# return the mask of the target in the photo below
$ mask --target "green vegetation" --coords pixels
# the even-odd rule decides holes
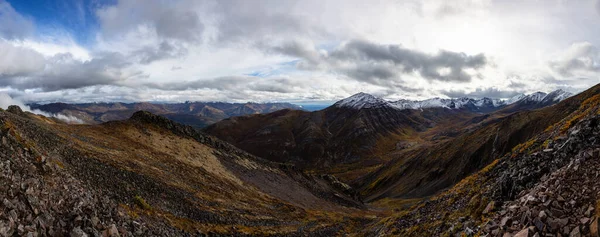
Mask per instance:
[[[574,124],[581,120],[583,118],[587,116],[592,114],[595,110],[595,114],[598,114],[600,111],[596,111],[598,110],[598,105],[600,105],[600,94],[597,94],[583,101],[578,110],[568,117],[560,129],[560,133],[563,134]]]
[[[134,197],[134,203],[140,207],[141,209],[146,210],[152,210],[152,208],[143,198],[138,195]]]

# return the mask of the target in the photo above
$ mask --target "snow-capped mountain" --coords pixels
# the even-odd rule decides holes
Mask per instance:
[[[496,110],[505,106],[517,103],[522,103],[526,104],[539,103],[545,106],[561,101],[571,96],[571,93],[559,89],[550,93],[536,92],[528,95],[520,94],[506,100],[486,98],[486,97],[479,99],[464,97],[451,99],[435,98],[423,100],[410,100],[402,99],[395,101],[387,101],[378,97],[362,92],[341,100],[334,104],[333,106],[357,109],[368,108],[381,108],[385,107],[399,109],[417,109],[436,108],[459,109],[466,109],[479,112],[484,112]]]
[[[527,95],[522,93],[512,97],[505,101],[506,104],[512,104],[526,97],[527,97]]]
[[[564,91],[565,90],[559,89],[548,94],[542,99],[542,103],[547,103],[561,101],[573,95],[572,93]]]
[[[491,108],[495,108],[500,106],[507,105],[504,101],[496,99],[485,98],[479,99],[475,99],[464,97],[460,98],[452,99],[445,99],[437,98],[429,99],[421,101],[411,100],[400,100],[389,103],[400,109],[415,109],[436,108],[440,108],[457,109],[466,108],[472,110],[478,110]]]
[[[339,101],[333,105],[339,107],[344,107],[357,109],[368,108],[375,108],[391,106],[390,102],[386,101],[385,100],[366,93],[361,92]]]
[[[549,94],[542,92],[536,92],[526,96],[519,100],[517,101],[526,102],[540,102]]]

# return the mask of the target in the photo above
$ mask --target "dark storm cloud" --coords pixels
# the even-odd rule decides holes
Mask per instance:
[[[481,98],[485,97],[492,98],[510,98],[521,93],[517,91],[503,90],[491,87],[493,88],[477,88],[475,91],[467,93],[467,92],[460,90],[443,90],[439,92],[451,98],[469,97],[470,98]]]

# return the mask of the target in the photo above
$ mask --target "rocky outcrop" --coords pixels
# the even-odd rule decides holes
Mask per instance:
[[[525,229],[529,229],[530,236],[536,234],[540,236],[554,235],[571,236],[597,236],[598,208],[600,193],[600,129],[598,121],[599,117],[594,117],[581,123],[570,131],[569,135],[565,137],[559,137],[545,148],[530,155],[516,158],[515,163],[507,167],[495,184],[496,188],[493,197],[500,200],[512,200],[504,204],[484,227],[484,232],[488,232],[495,236],[501,236],[506,233],[515,234]]]
[[[23,116],[25,116],[25,114],[21,108],[19,106],[15,105],[10,105],[7,109],[6,111],[12,113],[16,115]]]

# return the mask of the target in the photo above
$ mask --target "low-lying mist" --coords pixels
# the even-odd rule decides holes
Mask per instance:
[[[5,93],[0,93],[0,108],[7,109],[11,105],[16,105],[20,107],[24,111],[30,112],[35,114],[42,115],[48,117],[53,117],[68,123],[73,124],[82,124],[84,123],[81,119],[71,116],[59,113],[53,114],[45,112],[40,110],[34,109],[33,110],[27,105],[21,101],[13,98],[9,95]]]

